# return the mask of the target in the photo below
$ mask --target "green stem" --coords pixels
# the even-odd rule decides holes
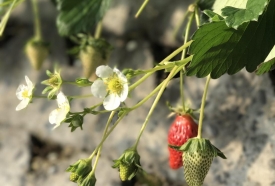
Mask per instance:
[[[34,26],[35,40],[40,40],[38,41],[42,40],[41,27],[40,19],[39,18],[39,14],[37,0],[31,0],[32,4],[33,11],[34,21]]]
[[[174,67],[167,78],[164,80],[163,85],[162,85],[160,90],[159,91],[159,92],[154,101],[146,118],[143,124],[138,137],[134,146],[135,150],[136,149],[139,142],[142,134],[145,129],[152,114],[159,100],[162,95],[162,94],[170,80],[174,77],[177,72],[179,72],[184,65],[180,66],[181,67],[176,66]]]
[[[128,112],[126,112],[122,114],[110,129],[108,132],[106,132],[105,136],[104,136],[99,144],[89,158],[89,159],[93,159],[92,158],[98,150],[102,145],[107,138],[112,132],[118,124],[124,117]]]
[[[102,20],[100,20],[97,25],[94,38],[96,39],[100,38],[102,29]]]
[[[106,125],[104,130],[102,138],[104,138],[104,137],[107,133],[109,126],[116,112],[114,111],[112,111],[109,117]],[[94,174],[95,170],[97,166],[98,160],[99,162],[100,152],[101,154],[102,145],[98,148],[97,155],[94,166],[93,167],[92,172],[90,173],[91,175]],[[90,159],[94,158],[90,156],[89,159]]]
[[[68,84],[75,85],[79,87],[84,87],[91,86],[91,84],[88,84],[84,86],[84,85],[79,86],[79,84],[75,82],[71,81],[64,81],[63,79],[62,84]]]
[[[183,85],[184,81],[183,78],[184,80],[183,70],[181,70],[180,73],[180,92],[182,104],[183,111],[185,114],[186,109],[185,111],[185,105],[184,94]]]
[[[195,18],[197,26],[198,28],[200,25],[200,20],[199,16],[198,5],[196,5],[195,10]]]
[[[32,98],[47,98],[47,96],[41,96],[33,95]]]
[[[208,75],[207,78],[205,86],[203,95],[200,109],[200,114],[198,128],[198,133],[197,138],[201,138],[202,134],[203,116],[204,118],[204,110],[206,98],[209,84],[211,77],[212,76]]]
[[[67,96],[67,97],[75,99],[78,98],[82,98],[93,97],[93,95],[91,94],[86,94],[88,95],[84,95],[72,96]]]
[[[153,96],[163,85],[164,81],[156,87],[153,91],[151,91],[149,95],[148,95],[142,100],[134,106],[129,109],[133,110],[139,107],[140,106]],[[181,64],[184,66],[185,65],[190,61],[191,61],[191,60],[193,56],[190,56],[182,61],[185,63]]]
[[[178,54],[184,49],[188,47],[193,42],[191,41],[190,41],[186,43],[180,47],[164,59],[158,64],[163,64],[163,63],[168,61],[170,60]],[[130,86],[129,88],[129,92],[135,88],[144,81],[155,72],[151,72],[149,73],[148,73],[141,78]]]
[[[192,13],[189,17],[189,18],[186,28],[184,39],[184,44],[186,44],[188,40],[190,32],[191,25],[194,17],[194,13]],[[186,49],[187,48],[183,49],[181,59],[184,59],[186,54]]]
[[[138,17],[141,13],[149,1],[150,0],[144,0],[143,4],[141,6],[135,16],[135,18],[139,18]]]

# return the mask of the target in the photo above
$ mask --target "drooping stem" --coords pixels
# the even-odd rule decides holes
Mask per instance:
[[[198,133],[197,138],[201,138],[202,134],[202,129],[204,114],[204,110],[206,99],[207,94],[208,90],[208,88],[211,77],[212,76],[208,75],[207,78],[203,94],[202,99],[200,110],[199,124],[197,125],[199,125],[198,128]]]
[[[186,43],[180,47],[164,59],[158,64],[163,64],[163,63],[168,61],[174,57],[181,52],[182,52],[182,50],[188,47],[193,42],[191,41],[190,41]],[[155,72],[150,72],[148,73],[141,78],[136,82],[132,84],[129,88],[129,92],[135,88],[144,81]]]
[[[149,99],[156,93],[160,90],[164,83],[164,80],[162,83],[157,86],[154,90],[150,92],[151,93],[144,98],[144,99],[139,102],[134,106],[130,109],[133,110],[137,108],[147,101]],[[181,65],[186,65],[190,60],[191,62],[191,60],[193,56],[190,56],[182,61],[185,62]]]
[[[96,39],[100,38],[102,29],[102,20],[100,20],[97,25],[94,38]]]
[[[31,0],[32,4],[33,13],[34,21],[34,29],[35,37],[34,35],[35,40],[42,40],[41,27],[41,25],[39,15],[37,0]]]
[[[180,94],[182,103],[182,107],[184,114],[186,110],[185,111],[185,107],[184,92],[183,87],[184,79],[183,70],[181,70],[180,73]]]
[[[113,125],[109,130],[109,131],[106,132],[105,137],[104,135],[100,143],[99,144],[90,156],[89,159],[92,159],[94,155],[95,155],[98,150],[102,145],[104,142],[112,132],[118,124],[124,117],[128,112],[124,112]]]
[[[189,38],[190,33],[191,25],[193,21],[194,15],[193,11],[189,17],[189,18],[186,28],[184,38],[184,44],[187,43],[187,42]],[[186,54],[186,49],[187,48],[183,49],[181,59],[184,59]]]
[[[160,90],[153,103],[145,120],[143,124],[138,137],[134,146],[135,150],[136,149],[142,134],[146,127],[148,123],[149,119],[151,116],[159,100],[162,95],[162,94],[170,80],[174,77],[177,72],[179,72],[184,65],[180,65],[182,66],[175,66],[170,73],[168,77],[164,80],[163,85],[162,85]]]
[[[138,17],[141,13],[149,1],[150,0],[144,0],[143,4],[141,6],[135,16],[135,18],[139,18]]]
[[[104,130],[102,138],[104,138],[107,133],[109,126],[116,112],[114,111],[112,111],[109,117],[106,125]],[[93,175],[97,166],[97,164],[99,160],[100,155],[102,147],[102,145],[98,148],[97,153],[97,154],[96,158],[95,163],[92,170],[90,174],[92,175],[92,173]],[[92,159],[90,158],[94,158],[90,156],[89,158]]]

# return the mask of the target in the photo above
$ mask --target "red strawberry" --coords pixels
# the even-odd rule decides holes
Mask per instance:
[[[189,138],[192,138],[197,136],[198,126],[194,121],[190,115],[186,114],[184,115],[177,115],[177,116],[174,121],[170,127],[168,134],[168,144],[172,146],[176,146],[178,147],[182,146],[185,142],[187,142]],[[182,160],[182,152],[177,150],[174,148],[168,146],[169,153],[170,155],[169,160],[169,164],[172,169],[177,169],[181,167],[183,165]]]

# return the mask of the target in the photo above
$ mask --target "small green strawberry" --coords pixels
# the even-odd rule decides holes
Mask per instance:
[[[74,182],[78,182],[77,181],[79,177],[80,176],[75,173],[71,173],[70,176],[70,181]]]
[[[119,167],[119,171],[120,179],[123,181],[129,180],[128,179],[131,175],[134,171],[135,173],[135,166],[132,164],[127,164],[123,162],[121,162]]]
[[[96,39],[89,37],[85,37],[82,39],[82,43],[80,47],[79,56],[83,66],[83,73],[84,77],[89,79],[93,82],[97,77],[95,73],[97,67],[101,65],[106,65],[108,62],[110,54],[111,46],[108,42],[103,39]]]
[[[116,168],[118,168],[120,177],[122,181],[130,180],[136,175],[138,171],[143,171],[140,164],[140,157],[137,151],[133,148],[128,148],[130,149],[125,150],[123,154],[121,155],[119,159],[115,160],[114,161],[114,165],[111,167]]]
[[[25,47],[25,52],[32,66],[35,70],[40,70],[41,67],[43,62],[47,57],[49,53],[49,45],[48,43],[41,40],[34,39],[30,39],[27,43]]]
[[[206,139],[200,138],[191,138],[179,149],[183,151],[182,159],[183,159],[184,174],[185,178],[186,181],[189,186],[202,186],[204,180],[209,170],[212,163],[214,157],[219,156],[224,159],[226,159],[225,155],[218,149],[210,143],[210,141]]]

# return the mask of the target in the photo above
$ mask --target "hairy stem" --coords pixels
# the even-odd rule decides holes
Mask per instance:
[[[32,4],[33,13],[34,19],[34,27],[35,39],[38,40],[42,40],[41,27],[41,25],[39,15],[37,0],[31,0]]]
[[[201,138],[202,134],[202,127],[203,123],[204,111],[205,103],[208,90],[209,83],[211,78],[209,74],[207,77],[207,78],[205,86],[204,91],[202,98],[202,100],[200,110],[199,124],[197,125],[199,125],[198,128],[198,133],[197,138]]]
[[[144,0],[143,4],[141,6],[135,16],[135,18],[139,18],[138,17],[141,13],[149,1],[150,0]]]

